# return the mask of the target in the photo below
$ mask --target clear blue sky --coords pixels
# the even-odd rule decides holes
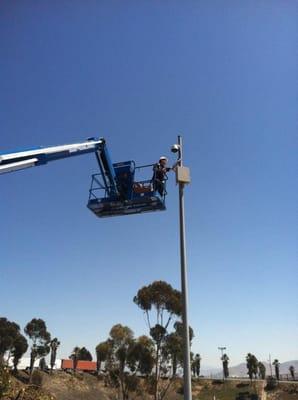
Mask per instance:
[[[185,145],[185,163],[191,168],[192,184],[186,190],[187,235],[190,301],[190,322],[196,334],[192,350],[201,353],[204,366],[219,364],[217,346],[226,345],[232,364],[243,361],[247,352],[253,352],[259,359],[266,360],[269,352],[281,361],[297,358],[297,200],[297,27],[298,7],[295,1],[108,1],[20,1],[3,0],[0,7],[0,151],[33,146],[72,143],[90,136],[105,136],[114,162],[133,159],[140,164],[153,162],[161,155],[171,155],[169,149],[179,133],[183,134]],[[178,240],[177,189],[172,176],[168,188],[167,212],[101,220],[97,219],[86,207],[91,172],[97,172],[95,157],[88,155],[0,177],[1,203],[0,313],[23,326],[33,317],[44,318],[52,334],[62,341],[59,357],[68,356],[75,345],[84,346],[93,351],[96,344],[106,338],[112,325],[119,322],[130,326],[137,335],[146,333],[146,326],[142,313],[131,300],[141,286],[160,279],[168,281],[176,288],[180,287]]]

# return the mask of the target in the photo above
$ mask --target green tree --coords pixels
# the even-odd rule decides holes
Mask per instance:
[[[98,364],[98,370],[101,366],[101,362],[105,361],[105,369],[108,371],[109,383],[120,390],[122,399],[127,400],[130,392],[137,390],[139,381],[138,374],[147,375],[151,373],[154,363],[154,358],[152,354],[154,347],[153,341],[148,337],[143,335],[135,340],[133,332],[129,327],[117,324],[111,328],[109,338],[105,341],[100,343],[96,348]]]
[[[41,319],[33,318],[26,326],[24,330],[26,335],[28,336],[31,341],[30,364],[30,375],[29,382],[31,383],[32,378],[32,374],[34,366],[35,360],[39,358],[44,357],[48,354],[50,350],[50,346],[49,346],[51,338],[50,334],[47,330],[46,323]]]
[[[133,332],[129,327],[117,324],[110,329],[110,341],[109,341],[111,348],[110,356],[108,362],[110,377],[114,382],[116,386],[120,388],[123,400],[127,400],[129,392],[135,390],[137,382],[135,373],[133,377],[127,371],[136,372],[136,360],[135,358],[136,354],[134,350],[135,342],[133,336]]]
[[[223,356],[221,358],[223,366],[223,375],[226,380],[229,376],[229,367],[228,369],[229,357],[226,355],[228,354],[223,354]]]
[[[176,376],[178,365],[183,366],[183,325],[181,321],[176,321],[174,324],[175,331],[165,336],[164,343],[162,347],[162,353],[164,357],[168,360],[169,358],[172,368],[172,377]],[[190,345],[194,336],[193,329],[189,326],[189,331]]]
[[[293,380],[295,380],[295,369],[293,365],[292,364],[289,368],[289,371]]]
[[[280,379],[280,371],[279,373],[280,364],[278,359],[275,359],[272,364],[273,364],[275,368],[275,373],[277,381],[278,380]]]
[[[176,376],[177,370],[178,365],[181,358],[182,347],[181,338],[176,332],[172,332],[165,337],[165,342],[162,349],[162,354],[163,352],[164,357],[169,359],[172,367],[172,377]]]
[[[101,363],[106,361],[111,351],[111,344],[108,340],[98,344],[96,347],[97,368],[97,370],[98,374],[99,373],[101,368]]]
[[[258,361],[256,357],[253,354],[249,353],[248,353],[246,357],[246,358],[248,373],[250,380],[252,381],[254,375],[255,379],[257,377],[258,369]]]
[[[51,372],[52,372],[55,365],[57,353],[58,348],[60,345],[60,341],[59,341],[56,336],[55,338],[51,340],[50,345],[51,352],[50,359],[50,364]]]
[[[146,335],[142,335],[135,341],[134,345],[130,354],[130,363],[132,360],[135,366],[131,368],[136,370],[140,373],[147,376],[151,374],[154,364],[154,343],[151,338],[147,337]]]
[[[113,351],[114,361],[114,366],[113,371],[118,377],[122,393],[123,400],[127,399],[130,381],[125,372],[125,368],[132,365],[128,365],[129,361],[130,352],[132,351],[134,342],[133,339],[133,331],[129,327],[118,324],[113,326],[110,332],[111,343]]]
[[[14,372],[15,371],[17,371],[17,366],[21,358],[28,348],[28,343],[25,337],[20,333],[19,332],[14,341],[13,346],[11,353],[13,357]]]
[[[89,350],[88,350],[84,347],[80,348],[80,349],[78,353],[78,359],[81,360],[88,361],[92,361],[92,356]]]
[[[173,289],[171,285],[163,281],[156,281],[146,286],[142,287],[137,293],[133,300],[144,312],[146,316],[150,335],[154,342],[155,346],[155,383],[154,398],[157,400],[162,395],[159,391],[159,383],[162,371],[163,353],[162,348],[165,343],[165,340],[170,322],[176,317],[180,316],[182,304],[181,299],[181,293],[177,290]],[[152,315],[154,315],[154,324],[151,323]]]
[[[0,364],[3,364],[4,360],[4,356],[6,352],[11,352],[12,348],[13,348],[14,342],[17,338],[19,334],[20,330],[20,326],[15,323],[10,321],[3,317],[1,318],[0,319]]]
[[[265,365],[261,362],[258,362],[258,374],[260,379],[264,380],[266,377],[266,369]]]

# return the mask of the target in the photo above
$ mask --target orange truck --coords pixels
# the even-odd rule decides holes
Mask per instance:
[[[97,367],[96,362],[80,360],[78,360],[76,369],[79,371],[89,372],[93,372],[96,371]],[[61,369],[64,370],[72,370],[73,368],[73,360],[69,359],[62,359],[61,362]]]

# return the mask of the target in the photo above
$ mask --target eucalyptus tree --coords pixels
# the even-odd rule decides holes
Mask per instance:
[[[111,344],[109,340],[105,340],[107,341],[102,342],[97,345],[95,351],[96,349],[97,367],[97,372],[99,373],[101,368],[102,362],[105,362],[108,358],[111,351]]]
[[[136,391],[139,381],[138,374],[142,374],[149,375],[153,369],[154,359],[152,355],[153,343],[151,339],[145,336],[142,336],[137,339],[134,338],[133,332],[129,327],[117,324],[112,327],[110,332],[110,336],[106,342],[102,342],[102,346],[98,346],[98,350],[101,351],[105,359],[105,368],[108,370],[111,384],[120,389],[122,399],[127,400],[130,392]]]
[[[139,290],[133,300],[138,307],[144,311],[146,317],[150,335],[154,342],[155,346],[155,383],[154,398],[156,400],[160,397],[159,390],[159,382],[161,377],[163,358],[162,349],[165,344],[165,340],[170,323],[172,322],[181,315],[182,307],[181,295],[180,291],[176,290],[169,284],[163,281],[154,281],[153,283],[143,287]]]
[[[19,325],[14,322],[12,322],[3,317],[4,318],[0,318],[0,366],[4,361],[4,357],[5,353],[8,353],[8,359],[11,355],[13,358],[13,363],[15,372],[17,370],[17,366],[23,354],[27,351],[28,345],[26,338],[21,334]]]
[[[293,380],[295,380],[295,369],[293,365],[292,364],[289,368],[289,371]]]
[[[128,374],[125,373],[125,369],[131,367],[130,362],[130,355],[133,348],[134,341],[133,337],[134,335],[132,330],[128,327],[120,324],[116,324],[111,328],[110,333],[110,343],[112,347],[111,357],[110,362],[111,374],[118,382],[121,389],[122,399],[124,400],[128,397],[128,393],[129,389],[132,389],[133,379],[129,378]]]
[[[50,359],[50,364],[51,372],[52,372],[55,365],[57,353],[58,348],[60,345],[60,341],[59,341],[56,336],[55,338],[51,340],[50,345],[51,352]]]
[[[177,334],[176,332],[172,332],[165,337],[165,341],[164,345],[162,349],[162,353],[165,359],[169,359],[172,369],[172,377],[175,377],[177,373],[177,369],[179,364],[179,360],[181,359],[181,339]]]
[[[174,332],[167,334],[165,337],[164,343],[162,347],[162,353],[166,358],[170,360],[170,362],[172,369],[172,377],[176,376],[178,366],[183,366],[183,348],[184,344],[183,337],[183,325],[181,321],[176,321],[174,324]],[[190,346],[194,336],[193,329],[189,326],[189,330]]]
[[[29,381],[31,382],[32,378],[32,374],[35,360],[44,357],[48,354],[50,350],[50,346],[49,346],[51,338],[50,334],[47,330],[46,323],[43,321],[45,320],[33,318],[26,326],[24,330],[26,335],[28,336],[31,341],[30,362],[30,377]]]
[[[14,371],[17,371],[17,366],[19,362],[23,355],[24,354],[25,354],[28,348],[28,343],[25,337],[20,333],[19,332],[14,341],[13,346],[11,353],[13,357],[13,361]]]
[[[133,345],[130,352],[129,357],[130,368],[132,372],[136,371],[143,375],[148,377],[151,373],[154,365],[154,343],[151,338],[145,335],[142,335],[134,341]]]
[[[9,352],[13,349],[14,343],[18,336],[20,331],[20,329],[19,325],[14,322],[9,321],[7,318],[1,316],[0,321],[0,364],[4,364],[4,357],[5,353]]]

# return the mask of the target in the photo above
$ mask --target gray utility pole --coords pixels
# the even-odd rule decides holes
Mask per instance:
[[[226,347],[218,347],[218,348],[221,352],[221,361],[223,358],[223,351],[226,350]],[[223,371],[223,381],[225,379],[224,370]]]
[[[178,145],[172,145],[172,152],[178,152],[178,159],[175,170],[176,170],[176,181],[179,186],[179,211],[180,233],[180,247],[181,269],[181,281],[182,303],[182,312],[184,355],[183,371],[184,383],[184,400],[192,400],[191,377],[190,352],[189,330],[188,315],[188,294],[187,273],[186,252],[185,229],[184,200],[184,185],[190,183],[190,176],[189,169],[183,166],[183,157],[182,138],[179,134],[178,139]]]

